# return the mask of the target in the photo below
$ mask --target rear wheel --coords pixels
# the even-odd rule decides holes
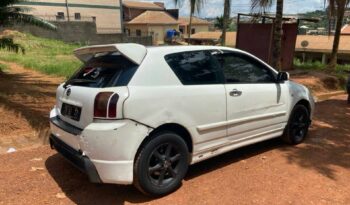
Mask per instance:
[[[141,192],[154,196],[161,196],[172,192],[179,188],[188,168],[188,162],[189,154],[187,146],[184,140],[177,134],[170,132],[163,132],[157,134],[149,141],[143,145],[135,161],[134,172],[134,184]]]
[[[296,144],[300,144],[305,138],[308,132],[308,131],[310,124],[310,115],[308,109],[303,105],[298,104],[300,105],[296,105],[292,111],[290,118],[284,133],[282,137],[283,140],[289,144],[296,145]]]

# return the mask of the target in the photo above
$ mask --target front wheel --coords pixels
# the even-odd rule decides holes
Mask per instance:
[[[161,196],[172,192],[179,188],[188,168],[189,151],[185,142],[179,135],[171,132],[163,132],[157,134],[149,141],[142,146],[135,161],[134,172],[134,185],[141,191],[146,194],[153,196]]]
[[[310,124],[310,115],[308,109],[303,105],[298,104],[300,105],[296,105],[292,111],[289,121],[282,137],[282,138],[286,143],[294,145],[300,144],[305,138],[308,132],[308,131]]]

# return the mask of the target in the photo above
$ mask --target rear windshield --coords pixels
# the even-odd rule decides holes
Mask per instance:
[[[122,55],[116,52],[112,53],[98,54],[87,62],[82,68],[77,71],[66,83],[66,85],[72,85],[88,87],[100,88],[122,86],[126,86],[129,82],[136,71],[138,67],[138,65],[132,62]]]

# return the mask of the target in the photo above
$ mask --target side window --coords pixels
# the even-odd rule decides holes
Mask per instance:
[[[142,30],[138,29],[136,31],[136,36],[141,36],[141,31]]]
[[[75,13],[75,20],[81,20],[81,14],[79,13]]]
[[[271,70],[264,65],[258,61],[250,57],[243,54],[238,54],[230,52],[216,55],[219,62],[222,66],[226,82],[227,83],[275,83],[275,76]]]
[[[64,12],[57,12],[56,19],[57,20],[64,20],[65,18],[65,16]]]
[[[177,76],[181,82],[185,85],[193,85],[216,84],[223,84],[224,80],[223,74],[220,66],[217,60],[213,57],[209,51],[193,51],[189,52],[184,52],[180,53],[172,54],[165,56],[165,60]]]

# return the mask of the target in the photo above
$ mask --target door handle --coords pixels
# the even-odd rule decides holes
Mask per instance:
[[[241,96],[242,95],[242,91],[236,90],[238,89],[233,89],[229,94],[231,95],[229,96],[236,97]]]

